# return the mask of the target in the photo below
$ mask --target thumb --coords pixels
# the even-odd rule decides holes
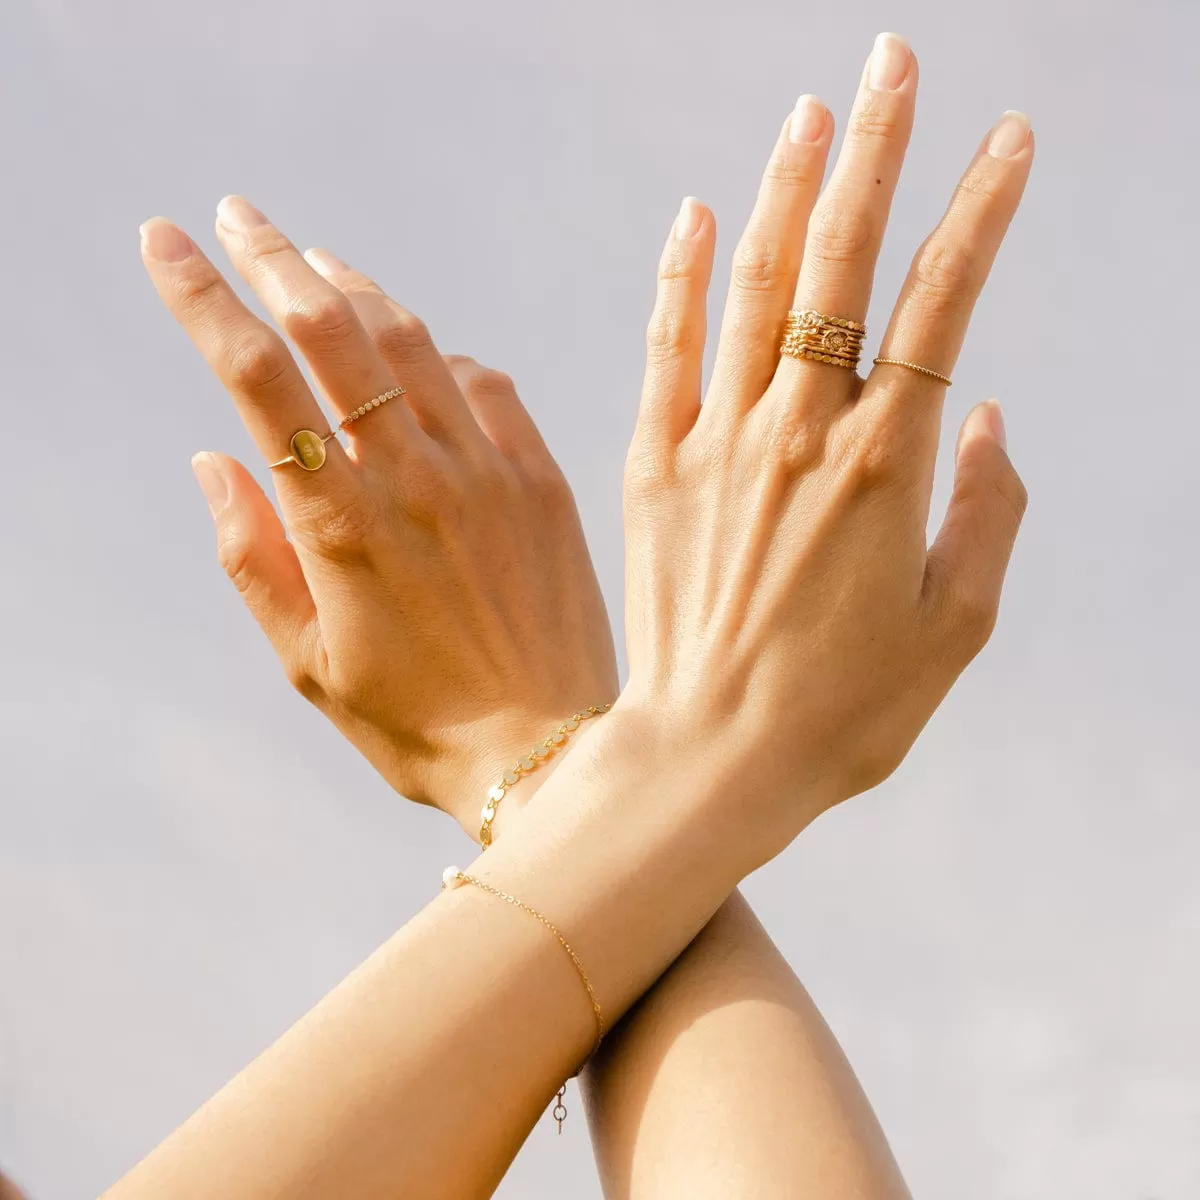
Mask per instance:
[[[277,653],[294,684],[303,692],[303,684],[311,679],[311,630],[316,618],[315,605],[295,551],[270,500],[243,465],[225,455],[203,452],[192,458],[192,467],[216,524],[219,562]]]
[[[972,641],[971,652],[977,652],[988,639],[995,624],[1004,577],[1027,502],[1027,491],[1007,455],[1005,427],[1000,405],[991,398],[969,412],[958,438],[954,487],[944,523],[929,553],[926,580],[935,613]]]

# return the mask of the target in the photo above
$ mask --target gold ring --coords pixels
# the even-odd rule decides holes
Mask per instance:
[[[797,359],[816,361],[851,369],[856,368],[860,359],[863,340],[867,326],[854,320],[822,314],[811,310],[790,310],[787,314],[780,349],[781,353]]]
[[[934,370],[908,361],[884,357],[877,357],[873,359],[873,364],[897,365],[944,382],[948,386],[952,386],[952,381],[950,377]]]
[[[270,470],[293,464],[309,472],[319,470],[325,463],[328,456],[324,445],[335,436],[338,431],[343,430],[369,412],[392,399],[405,394],[405,389],[398,385],[365,402],[342,419],[336,429],[323,436],[307,429],[298,430],[290,440],[291,455],[269,464]]]

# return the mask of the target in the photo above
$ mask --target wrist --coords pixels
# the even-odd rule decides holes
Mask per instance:
[[[593,699],[576,708],[564,706],[492,715],[454,734],[455,751],[439,755],[437,792],[443,799],[437,805],[454,818],[474,842],[489,840],[505,829],[552,775],[592,726],[607,712],[612,696]]]

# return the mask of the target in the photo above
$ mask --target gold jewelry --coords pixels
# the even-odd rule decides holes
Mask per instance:
[[[445,869],[442,876],[442,890],[452,890],[465,884],[471,885],[495,896],[535,918],[552,933],[570,959],[587,993],[596,1023],[596,1040],[586,1062],[597,1052],[606,1032],[603,1015],[596,992],[581,961],[557,928],[551,921],[531,906],[511,895],[474,876],[463,872],[453,865]],[[551,1116],[556,1120],[560,1136],[567,1111],[563,1102],[567,1085],[564,1081],[557,1094]]]
[[[325,444],[343,430],[366,414],[391,399],[405,394],[405,388],[397,385],[366,402],[346,416],[334,430],[323,436],[306,429],[298,430],[290,440],[291,455],[269,464],[270,470],[294,463],[307,471],[317,471],[325,464],[327,456]]]
[[[488,790],[486,803],[481,812],[480,842],[484,849],[493,844],[492,825],[497,809],[508,789],[516,784],[523,776],[531,773],[566,743],[570,735],[578,729],[581,722],[606,713],[611,705],[605,704],[598,706],[594,705],[575,713],[558,726],[526,756],[519,759],[514,766],[503,772],[500,781]]]
[[[882,357],[873,358],[873,364],[883,364],[900,366],[938,380],[949,386],[953,386],[951,378],[941,373],[926,367],[908,361]]]
[[[812,310],[790,310],[786,317],[780,352],[793,358],[817,361],[854,370],[860,359],[863,340],[867,326],[853,320],[821,314]]]

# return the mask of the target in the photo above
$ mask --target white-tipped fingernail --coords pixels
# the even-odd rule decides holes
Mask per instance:
[[[1031,123],[1025,114],[1015,110],[1006,111],[994,127],[988,145],[988,154],[996,158],[1005,158],[1014,156],[1022,150],[1028,142],[1031,130]]]
[[[789,120],[788,134],[790,142],[795,144],[816,142],[820,140],[826,124],[827,108],[815,95],[807,94],[799,98]]]
[[[674,225],[674,235],[677,240],[686,240],[695,236],[700,230],[703,220],[703,209],[699,202],[696,198],[689,196],[684,198]]]
[[[984,405],[984,411],[990,433],[996,442],[1007,451],[1007,438],[1005,421],[999,401],[995,398],[989,398]]]
[[[912,53],[908,43],[901,35],[885,32],[877,35],[871,55],[868,80],[871,90],[890,91],[898,89],[906,80],[912,61]]]
[[[205,452],[194,456],[191,463],[193,471],[210,509],[211,516],[216,517],[228,503],[228,489],[224,476],[212,454]]]

